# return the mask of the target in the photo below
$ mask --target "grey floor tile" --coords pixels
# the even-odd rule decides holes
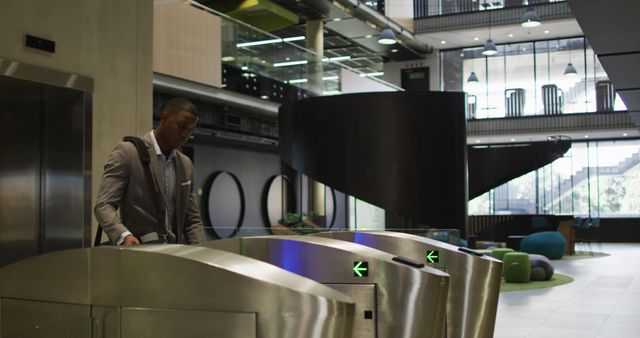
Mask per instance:
[[[553,261],[557,273],[567,274],[576,279],[572,283],[558,287],[521,292],[502,293],[500,296],[494,337],[540,337],[545,338],[560,337],[564,338],[581,337],[622,338],[629,337],[640,338],[640,244],[603,244],[603,251],[611,255],[606,257],[572,260]]]

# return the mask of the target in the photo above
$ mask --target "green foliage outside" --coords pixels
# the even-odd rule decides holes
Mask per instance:
[[[279,223],[289,228],[294,229],[301,234],[315,233],[324,231],[324,229],[316,226],[307,219],[310,217],[317,216],[316,212],[309,212],[301,215],[296,213],[287,213],[285,217],[279,221]]]

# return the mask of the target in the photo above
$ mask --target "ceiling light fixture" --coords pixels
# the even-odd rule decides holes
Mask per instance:
[[[564,75],[567,76],[575,76],[577,75],[577,71],[575,67],[573,66],[571,62],[569,62],[566,67],[564,71]]]
[[[573,65],[571,61],[572,57],[571,56],[571,40],[567,40],[567,46],[569,50],[569,62],[565,68],[564,73],[564,75],[568,77],[572,77],[577,75],[577,71],[575,67]]]
[[[274,67],[281,67],[290,66],[307,64],[309,62],[306,60],[301,60],[297,61],[292,61],[276,63],[273,64]]]
[[[467,80],[468,83],[479,83],[479,80],[475,72],[473,70],[470,74],[470,75]]]
[[[521,26],[524,27],[528,28],[537,27],[541,25],[540,19],[539,18],[536,12],[533,8],[529,8],[524,14],[522,18],[521,19]]]
[[[490,56],[495,55],[498,53],[496,46],[492,40],[491,37],[491,11],[489,11],[489,23],[488,27],[489,33],[489,37],[485,43],[484,46],[483,50],[481,54],[486,56]],[[483,4],[483,6],[486,10],[489,5],[486,1]]]
[[[490,56],[495,55],[498,53],[497,48],[495,44],[492,39],[488,39],[485,44],[483,50],[481,54],[486,56]]]
[[[384,28],[379,35],[378,43],[380,44],[387,45],[391,45],[396,43],[396,36],[394,32],[389,28]]]
[[[238,48],[248,47],[252,46],[263,45],[268,44],[281,43],[283,40],[279,38],[275,39],[273,39],[254,41],[241,43],[237,43],[236,46]]]
[[[303,40],[307,39],[306,38],[305,36],[295,36],[291,37],[283,38],[282,41],[287,42]]]

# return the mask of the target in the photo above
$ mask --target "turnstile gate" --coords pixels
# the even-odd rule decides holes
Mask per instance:
[[[444,333],[448,284],[449,276],[442,271],[425,266],[421,263],[364,246],[334,239],[305,236],[263,236],[226,239],[206,242],[198,245],[237,253],[261,260],[335,288],[354,299],[356,305],[353,338],[416,338],[443,337]]]
[[[206,337],[249,338],[351,337],[355,304],[350,298],[331,288],[257,260],[223,251],[183,245],[146,245],[131,247],[107,247],[61,251],[33,257],[0,269],[0,336],[10,338],[64,337],[137,338],[202,338]]]
[[[364,245],[397,255],[410,258],[447,272],[450,276],[447,311],[447,338],[489,338],[493,337],[501,279],[502,263],[497,259],[446,243],[419,236],[395,232],[356,232],[346,231],[344,232],[327,232],[311,235],[321,237],[339,239]]]

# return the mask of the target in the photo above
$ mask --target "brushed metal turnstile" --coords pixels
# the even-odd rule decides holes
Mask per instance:
[[[444,333],[448,284],[448,275],[439,270],[426,267],[412,266],[394,261],[400,258],[387,253],[364,246],[334,239],[304,236],[260,236],[209,241],[198,245],[237,253],[261,260],[335,288],[354,299],[356,306],[353,337],[404,338],[413,338],[442,337]]]
[[[31,258],[0,269],[0,336],[10,338],[58,337],[185,338],[219,337],[232,338],[250,338],[351,337],[355,304],[350,298],[331,288],[257,260],[227,252],[201,247],[178,245],[149,245],[130,247],[107,247],[61,251]]]
[[[321,237],[338,239],[356,243],[378,249],[395,255],[399,255],[423,262],[430,266],[446,271],[450,275],[447,312],[447,338],[489,338],[493,337],[501,279],[502,263],[497,259],[446,243],[419,236],[395,232],[356,232],[346,231],[344,232],[328,232],[311,235]]]

